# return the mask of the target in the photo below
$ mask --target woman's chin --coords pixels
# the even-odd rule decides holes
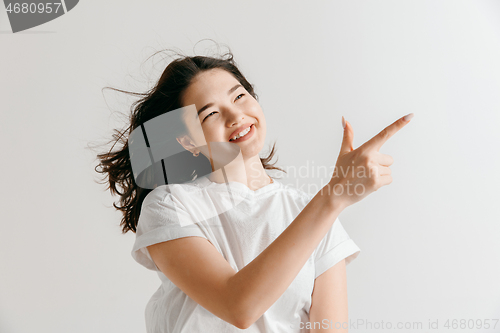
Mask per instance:
[[[245,147],[240,147],[241,149],[241,153],[244,160],[249,160],[255,158],[260,159],[259,154],[263,147],[263,145],[258,146],[260,147],[253,146]]]

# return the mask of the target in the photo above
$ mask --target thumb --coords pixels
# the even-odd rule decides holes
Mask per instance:
[[[344,117],[342,117],[343,126],[345,124],[343,136],[343,139],[340,151],[340,155],[342,155],[350,152],[354,150],[353,145],[353,130],[349,122],[345,121]]]

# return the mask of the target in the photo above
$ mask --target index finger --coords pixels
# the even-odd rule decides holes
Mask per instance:
[[[371,139],[363,144],[361,147],[368,148],[372,148],[378,151],[384,143],[398,131],[402,128],[409,123],[410,119],[415,115],[411,113],[397,120],[393,123],[385,128],[379,133]]]

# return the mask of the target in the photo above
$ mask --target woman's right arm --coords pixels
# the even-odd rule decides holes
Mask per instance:
[[[353,130],[348,122],[345,128],[342,145],[336,165],[337,174],[308,204],[288,227],[260,254],[252,261],[240,270],[236,272],[208,240],[200,237],[185,237],[156,244],[148,247],[151,256],[160,270],[176,285],[193,300],[218,317],[241,329],[247,328],[275,303],[293,281],[335,221],[342,210],[392,181],[389,167],[392,163],[392,157],[378,153],[383,143],[410,121],[402,118],[386,128],[376,136],[356,150],[352,148]],[[367,168],[370,172],[361,178],[357,172],[347,172],[350,168]],[[363,186],[363,195],[358,195],[352,191],[357,186]]]

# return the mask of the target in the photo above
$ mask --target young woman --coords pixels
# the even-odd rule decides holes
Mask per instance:
[[[157,272],[162,284],[146,306],[146,325],[148,333],[209,332],[316,332],[322,329],[347,332],[348,315],[345,266],[358,256],[360,250],[345,231],[337,217],[346,208],[379,188],[392,182],[389,166],[393,163],[392,157],[377,152],[382,144],[397,131],[408,123],[412,114],[398,120],[356,150],[352,148],[353,128],[342,118],[344,137],[332,180],[313,197],[300,190],[284,186],[281,182],[268,176],[265,169],[280,169],[269,163],[274,153],[274,145],[268,158],[259,158],[266,137],[266,120],[252,86],[236,67],[232,53],[219,57],[179,57],[167,66],[155,87],[134,105],[129,127],[115,139],[123,143],[120,150],[99,155],[101,172],[107,176],[111,193],[119,193],[121,206],[114,205],[124,214],[121,224],[124,233],[131,231],[137,233],[131,256],[140,264]],[[130,161],[130,142],[125,140],[136,129],[142,129],[147,138],[145,124],[175,110],[182,110],[177,117],[182,125],[165,131],[165,135],[173,135],[183,151],[196,161],[205,160],[210,167],[208,172],[188,168],[196,163],[185,163],[182,183],[168,184],[155,181],[154,190],[137,186],[138,179]],[[216,142],[238,148],[238,157],[224,168],[214,166]]]

